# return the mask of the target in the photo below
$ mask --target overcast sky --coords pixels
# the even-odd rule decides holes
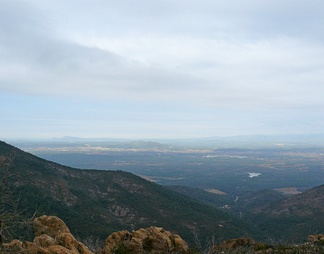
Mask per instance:
[[[317,0],[220,0],[63,0],[0,0],[0,139],[15,138],[46,138],[68,136],[126,138],[180,138],[263,134],[267,135],[324,133],[324,0]]]

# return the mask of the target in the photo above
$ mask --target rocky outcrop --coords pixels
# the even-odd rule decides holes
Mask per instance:
[[[320,243],[324,244],[324,234],[319,234],[315,235],[310,235],[308,236],[306,241],[309,243],[316,244],[316,243]]]
[[[138,230],[131,233],[125,230],[113,233],[105,240],[105,245],[103,249],[102,254],[112,254],[112,253],[124,251],[123,253],[132,253],[136,254],[149,253],[155,254],[172,253],[188,253],[188,245],[179,235],[166,231],[162,228],[156,227],[151,227],[144,229],[142,228]]]
[[[23,242],[16,240],[6,244],[4,244],[3,249],[4,253],[10,253],[33,254],[93,254],[85,245],[77,241],[71,233],[68,228],[62,220],[54,216],[47,216],[45,215],[35,219],[34,223],[35,237],[33,242],[29,242],[25,241]]]
[[[62,220],[54,216],[44,216],[34,219],[35,238],[33,242],[14,240],[12,242],[3,244],[0,249],[0,254],[94,254],[84,244],[76,240],[68,228]],[[178,235],[165,230],[159,227],[152,227],[130,232],[126,230],[115,232],[106,239],[104,247],[95,253],[102,254],[124,253],[143,254],[188,254],[190,252],[187,243]],[[226,240],[217,245],[212,246],[208,251],[207,254],[232,253],[255,253],[259,254],[266,253],[324,253],[324,234],[318,234],[316,235],[309,235],[305,243],[301,245],[287,246],[281,245],[278,247],[257,242],[250,238],[239,238]]]
[[[256,243],[256,241],[250,238],[237,238],[233,239],[225,240],[218,245],[213,246],[209,252],[210,254],[219,253],[224,253],[224,252],[242,249],[245,249],[254,246]]]
[[[308,236],[306,241],[307,241],[308,244],[315,245],[319,245],[324,246],[324,234],[320,234],[316,235],[310,235]]]
[[[232,250],[241,247],[246,247],[251,246],[256,243],[255,240],[254,240],[250,238],[234,238],[236,239],[231,239],[223,241],[219,246],[222,249],[228,250]]]
[[[77,241],[71,233],[69,229],[62,220],[57,217],[44,215],[34,220],[35,237],[33,242],[14,240],[11,242],[3,245],[0,253],[40,254],[94,254],[82,243]],[[152,227],[145,229],[140,229],[131,233],[125,230],[113,233],[105,240],[105,244],[101,252],[102,254],[119,253],[132,253],[137,254],[150,253],[155,254],[174,253],[179,253],[184,254],[188,253],[188,244],[178,235],[164,230],[158,227]]]

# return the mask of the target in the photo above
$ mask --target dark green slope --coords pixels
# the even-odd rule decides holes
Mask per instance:
[[[322,185],[304,192],[300,194],[287,197],[274,190],[266,190],[250,193],[246,193],[237,198],[229,197],[208,193],[201,189],[178,186],[170,186],[169,188],[173,190],[206,203],[220,208],[225,203],[229,205],[229,209],[223,210],[236,216],[238,216],[248,224],[252,225],[258,230],[265,240],[269,242],[294,243],[300,243],[304,241],[306,236],[310,234],[324,233],[324,185]]]
[[[171,190],[182,194],[189,197],[193,198],[202,202],[209,205],[220,208],[226,205],[232,205],[233,201],[235,200],[235,196],[228,194],[224,195],[214,194],[199,188],[196,188],[184,186],[166,186],[167,188]]]
[[[276,241],[297,242],[301,242],[305,240],[305,235],[323,233],[324,231],[324,184],[306,191],[302,193],[272,202],[262,206],[249,207],[249,212],[244,216],[252,222],[256,223],[263,233],[263,234]]]
[[[168,230],[178,233],[187,241],[192,243],[196,235],[200,241],[209,241],[214,235],[215,239],[245,236],[253,236],[249,227],[241,221],[223,212],[160,186],[129,173],[124,172],[75,169],[44,160],[20,150],[3,142],[0,142],[0,157],[14,157],[12,166],[11,189],[14,194],[20,196],[20,208],[32,214],[37,208],[38,215],[43,214],[57,215],[65,221],[74,234],[84,239],[90,236],[104,238],[114,231],[125,229],[129,230],[152,226],[161,226]]]
[[[240,212],[244,213],[257,210],[258,209],[265,206],[270,204],[275,203],[285,198],[285,196],[277,191],[273,190],[263,190],[259,191],[250,193],[245,193],[238,198],[236,202],[233,203],[232,211],[236,213],[240,213]]]

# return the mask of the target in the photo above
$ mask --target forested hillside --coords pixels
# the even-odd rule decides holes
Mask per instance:
[[[92,236],[103,239],[112,232],[124,229],[130,230],[137,229],[141,227],[160,226],[179,234],[190,243],[196,240],[204,242],[214,236],[218,238],[225,238],[238,237],[242,235],[255,235],[249,226],[240,220],[224,212],[148,181],[129,173],[118,171],[83,170],[67,167],[33,156],[3,142],[0,142],[0,157],[5,158],[12,158],[12,164],[10,168],[10,188],[14,196],[19,197],[19,209],[30,215],[36,211],[38,215],[46,214],[57,215],[69,224],[75,235],[81,238]]]

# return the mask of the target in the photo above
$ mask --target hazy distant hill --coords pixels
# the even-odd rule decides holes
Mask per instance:
[[[224,206],[223,210],[239,217],[243,220],[257,228],[261,233],[269,242],[273,241],[287,243],[304,242],[306,234],[316,234],[324,232],[324,184],[296,195],[286,196],[274,190],[264,190],[252,193],[247,193],[235,199],[227,195],[216,195],[197,188],[193,188],[178,186],[172,186],[168,188],[211,205],[218,207]]]
[[[264,212],[268,213],[272,215],[292,215],[305,218],[313,217],[319,215],[319,214],[324,215],[324,184],[320,186],[316,187],[299,194],[291,196],[285,199],[280,200],[280,201],[269,205],[259,209],[260,212]],[[324,217],[323,215],[322,220],[321,222],[324,222]]]
[[[125,229],[131,230],[155,225],[178,233],[189,242],[193,242],[196,235],[200,240],[210,239],[214,236],[218,238],[227,238],[251,235],[251,231],[248,226],[239,220],[221,211],[193,200],[173,191],[129,173],[118,171],[82,170],[68,167],[44,160],[18,149],[0,141],[0,157],[15,156],[11,169],[13,176],[11,183],[13,193],[20,196],[20,209],[24,209],[31,214],[38,208],[38,214],[44,214],[57,215],[70,225],[72,232],[82,238],[91,236],[104,238],[114,231]]]
[[[248,206],[247,213],[242,216],[248,219],[252,222],[257,224],[260,229],[267,235],[273,239],[277,240],[294,241],[303,241],[305,234],[315,234],[324,232],[324,185],[308,190],[302,193],[287,197],[283,199],[273,193],[269,196],[274,200],[266,202],[266,200],[262,203],[254,201],[258,199],[256,195],[254,199],[250,196],[251,203]]]
[[[49,139],[29,140],[14,139],[10,140],[10,143],[22,148],[25,147],[32,148],[41,144],[53,147],[64,145],[74,146],[78,145],[82,146],[86,144],[96,145],[105,147],[126,148],[141,148],[152,149],[152,148],[177,150],[186,149],[209,149],[232,148],[247,148],[251,149],[256,148],[281,148],[324,147],[324,133],[322,134],[298,135],[247,135],[243,136],[213,137],[186,139],[159,139],[145,140],[125,139],[103,138],[93,138],[67,137]]]
[[[308,135],[251,135],[239,136],[217,137],[211,137],[191,139],[170,140],[160,141],[161,142],[166,142],[170,144],[189,147],[198,147],[206,149],[208,148],[212,149],[219,148],[254,148],[277,147],[290,147],[288,148],[297,147],[324,147],[324,134],[310,134]]]

